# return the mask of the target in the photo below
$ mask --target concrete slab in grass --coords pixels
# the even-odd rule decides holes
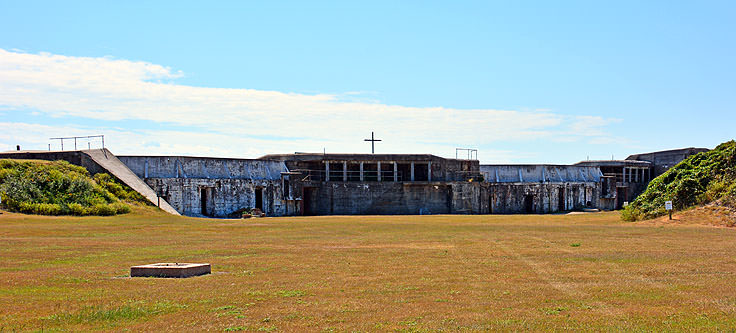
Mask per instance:
[[[131,267],[130,277],[156,277],[179,278],[183,278],[201,275],[210,274],[211,272],[211,265],[208,263],[157,263],[153,264],[135,266]]]

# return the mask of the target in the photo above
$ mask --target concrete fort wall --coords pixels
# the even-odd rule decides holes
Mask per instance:
[[[292,189],[294,184],[286,185],[289,189],[288,195],[284,194],[285,185],[281,174],[288,171],[284,163],[280,161],[174,156],[122,156],[118,158],[183,215],[194,216],[227,217],[245,208],[259,208],[269,216],[300,215],[300,198],[293,196],[300,191]]]
[[[448,182],[425,183],[321,183],[315,186],[304,188],[304,212],[308,215],[376,215],[445,214],[540,214],[574,210],[580,210],[584,208],[612,209],[613,201],[601,196],[602,184],[593,182],[510,183]]]
[[[615,202],[615,184],[603,181],[603,176],[599,167],[593,166],[550,165],[480,165],[480,171],[488,185],[489,204],[486,213],[497,214],[528,213],[550,213],[588,208],[613,209]]]
[[[304,213],[308,215],[405,215],[428,214],[477,214],[481,212],[480,195],[481,187],[480,183],[456,182],[430,182],[424,183],[376,182],[371,183],[331,182],[326,182],[304,187]]]
[[[258,204],[256,196],[260,196],[261,209],[269,216],[300,215],[299,201],[285,199],[281,180],[255,179],[217,179],[195,178],[146,178],[145,180],[148,185],[159,193],[178,211],[183,215],[194,216],[227,217],[244,208],[255,208]]]
[[[380,167],[383,181],[391,181],[394,177],[395,170],[397,181],[405,182],[410,181],[461,181],[478,174],[478,160],[463,160],[447,159],[427,154],[314,154],[298,153],[300,154],[268,155],[259,158],[263,160],[271,160],[284,161],[289,170],[305,172],[309,174],[311,180],[320,181],[342,181],[344,177],[351,181],[358,181],[365,178],[359,176],[360,173],[366,178],[374,178],[376,170]],[[411,175],[412,164],[414,169],[414,180]],[[328,171],[331,179],[326,179]]]
[[[217,179],[262,179],[279,180],[281,172],[288,171],[284,163],[279,161],[243,159],[211,158],[176,156],[118,156],[119,159],[141,178],[194,178]]]
[[[597,183],[586,183],[579,182],[575,183],[491,183],[487,185],[489,200],[488,211],[483,213],[499,214],[531,213],[535,214],[550,213],[588,208],[610,209],[610,203],[602,202],[600,192],[602,187]]]
[[[480,171],[486,181],[492,183],[512,183],[535,182],[599,182],[602,175],[600,169],[594,166],[551,165],[480,165]]]

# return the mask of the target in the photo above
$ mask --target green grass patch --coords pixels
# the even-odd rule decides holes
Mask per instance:
[[[131,321],[151,316],[174,312],[187,306],[170,302],[158,302],[150,304],[140,301],[138,302],[132,302],[116,307],[88,306],[75,313],[65,313],[50,315],[41,319],[60,324],[86,324],[100,322],[106,322]]]

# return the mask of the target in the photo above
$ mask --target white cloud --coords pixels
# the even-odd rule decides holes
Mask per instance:
[[[378,144],[380,152],[410,152],[452,155],[456,146],[479,146],[502,142],[544,139],[600,141],[607,141],[606,125],[617,120],[591,116],[573,117],[561,115],[545,109],[526,111],[479,109],[422,108],[382,104],[374,102],[342,101],[339,96],[323,94],[312,95],[259,90],[195,87],[173,83],[184,74],[161,65],[110,58],[72,57],[45,53],[37,54],[0,50],[0,106],[10,112],[29,112],[17,110],[37,110],[51,117],[70,116],[103,120],[144,120],[160,124],[161,130],[132,129],[124,131],[107,128],[91,129],[95,132],[104,131],[110,147],[118,152],[129,153],[241,156],[254,157],[266,153],[286,153],[296,151],[321,151],[324,146],[331,152],[366,151],[366,144],[361,140],[372,130],[385,142]],[[45,126],[36,139],[30,139],[31,132],[16,132],[14,123],[0,123],[0,130],[6,132],[0,139],[13,147],[16,140],[45,146],[52,131],[56,135],[85,134],[90,128]],[[202,128],[195,133],[176,131],[169,124]],[[13,133],[24,136],[23,140],[6,134]],[[268,138],[295,138],[288,141]]]

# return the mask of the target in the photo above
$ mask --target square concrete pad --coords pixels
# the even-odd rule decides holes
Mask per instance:
[[[210,274],[211,272],[211,267],[209,263],[157,263],[153,264],[135,266],[131,267],[130,277],[158,277],[179,278],[183,278],[201,275]]]

